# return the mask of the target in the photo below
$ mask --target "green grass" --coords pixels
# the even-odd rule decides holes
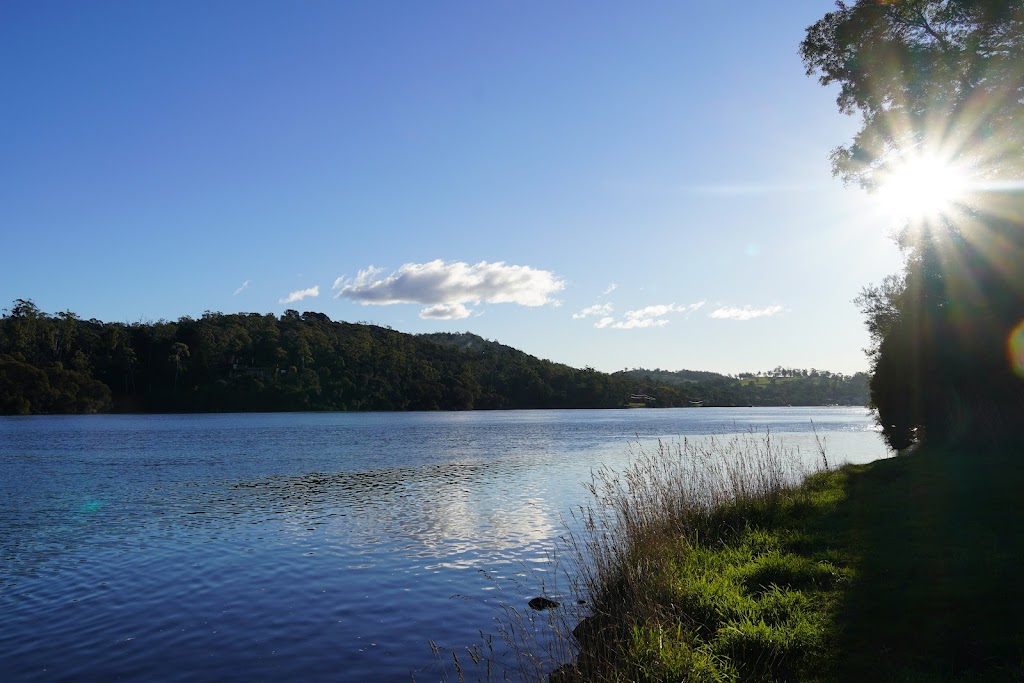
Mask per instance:
[[[1014,452],[953,452],[927,447],[914,454],[812,475],[800,486],[788,485],[778,469],[783,460],[766,451],[742,472],[762,482],[753,488],[739,482],[735,470],[719,466],[728,459],[705,459],[702,471],[667,468],[659,457],[637,463],[622,479],[594,487],[600,505],[615,511],[614,525],[590,521],[598,560],[584,582],[602,627],[581,642],[574,669],[562,671],[561,680],[630,681],[1024,681],[1024,461]],[[707,471],[731,483],[715,489]]]

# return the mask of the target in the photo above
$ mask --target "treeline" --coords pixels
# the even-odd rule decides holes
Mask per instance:
[[[69,310],[52,316],[39,310],[31,300],[18,299],[0,319],[0,414],[143,412],[444,410],[537,408],[614,408],[639,404],[661,407],[704,405],[807,405],[814,401],[800,399],[786,386],[747,387],[737,379],[711,373],[643,371],[610,374],[550,362],[469,333],[412,335],[377,326],[337,322],[320,313],[289,310],[280,315],[248,313],[228,314],[209,312],[198,318],[130,324],[83,320]],[[822,387],[817,403],[864,403],[863,399]]]
[[[469,335],[414,336],[375,326],[337,322],[320,313],[287,311],[282,315],[207,313],[197,319],[127,324],[80,319],[71,311],[49,316],[28,300],[17,300],[0,321],[0,411],[7,414],[101,412],[105,411],[160,412],[342,410],[452,410],[526,408],[597,408],[622,406],[630,390],[625,381],[588,368],[581,370],[539,359],[513,349]]]
[[[869,377],[864,373],[857,373],[851,376],[827,371],[777,368],[769,372],[741,373],[734,377],[709,372],[685,370],[673,372],[658,369],[652,370],[636,369],[618,372],[613,375],[629,377],[660,405],[686,405],[698,402],[706,406],[760,406],[867,405],[869,397]]]

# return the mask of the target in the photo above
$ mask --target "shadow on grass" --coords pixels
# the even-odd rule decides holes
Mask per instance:
[[[845,588],[836,617],[839,652],[836,664],[838,681],[1024,681],[1024,458],[1014,452],[972,452],[925,448],[915,454],[843,469],[845,497],[815,524],[817,535],[833,538],[849,550],[857,575]]]

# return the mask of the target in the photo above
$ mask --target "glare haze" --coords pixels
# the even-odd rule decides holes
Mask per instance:
[[[566,3],[98,2],[9,3],[0,8],[0,218],[5,256],[0,275],[0,308],[29,297],[45,312],[71,310],[84,318],[131,322],[235,312],[321,311],[336,320],[373,322],[405,332],[468,331],[555,361],[609,371],[635,367],[736,372],[785,366],[849,372],[865,370],[868,338],[853,300],[862,287],[900,269],[889,220],[863,192],[831,178],[828,152],[849,139],[858,122],[835,112],[834,93],[805,75],[797,50],[805,28],[834,6],[829,0],[781,2]]]

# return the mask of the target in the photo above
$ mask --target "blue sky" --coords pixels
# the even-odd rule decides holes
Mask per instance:
[[[850,138],[858,122],[835,112],[834,94],[804,75],[797,51],[804,29],[833,7],[829,0],[617,3],[427,2],[94,2],[6,3],[0,7],[0,223],[5,248],[0,273],[0,308],[27,297],[48,313],[69,309],[86,318],[133,322],[224,312],[321,311],[337,320],[373,322],[407,332],[470,331],[548,359],[607,371],[635,367],[733,372],[788,366],[851,372],[866,369],[867,336],[852,300],[864,286],[900,269],[900,257],[877,201],[831,178],[827,152]]]

